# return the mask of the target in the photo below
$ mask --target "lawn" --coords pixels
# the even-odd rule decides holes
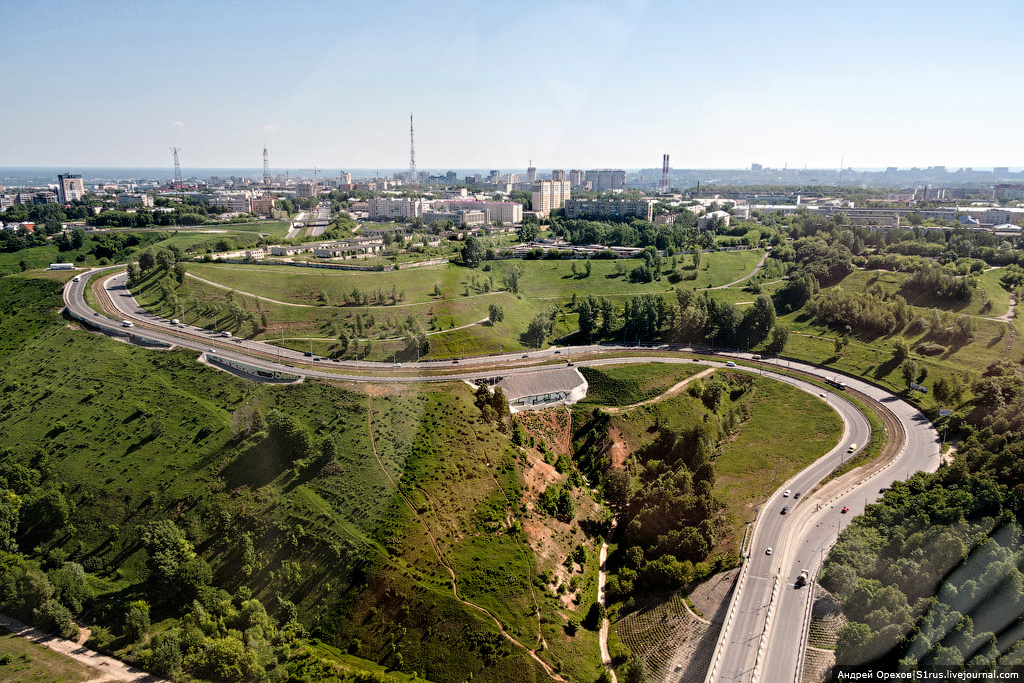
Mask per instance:
[[[1024,335],[1016,334],[1011,345],[1010,327],[1004,322],[981,317],[983,297],[980,289],[975,289],[969,303],[952,309],[955,315],[972,315],[976,325],[974,336],[965,343],[955,342],[937,336],[926,329],[913,335],[905,331],[876,338],[851,336],[846,347],[838,354],[835,348],[836,331],[818,323],[802,309],[778,318],[792,330],[785,351],[786,356],[832,367],[841,372],[863,377],[896,392],[908,390],[899,365],[893,358],[893,342],[901,338],[910,345],[912,359],[928,372],[927,386],[941,377],[949,379],[956,377],[967,385],[991,364],[1008,358],[1018,358],[1024,355]],[[836,286],[852,292],[860,292],[877,285],[888,291],[897,291],[907,275],[886,271],[856,271]],[[983,274],[979,280],[993,305],[992,316],[1005,311],[1008,305],[1008,294],[998,283],[1000,268]],[[930,319],[932,308],[914,305],[915,313],[926,320]],[[936,405],[931,395],[916,394],[916,400],[926,407]],[[910,299],[914,302],[932,305],[937,303],[920,299]],[[1021,324],[1019,318],[1014,324],[1019,333]]]
[[[680,381],[704,370],[709,366],[696,363],[687,364],[651,363],[649,364],[629,364],[618,366],[580,367],[581,371],[589,383],[587,395],[580,403],[608,406],[622,406],[634,404],[658,396]]]
[[[837,444],[842,433],[842,422],[834,410],[816,397],[785,383],[759,377],[755,382],[753,395],[748,401],[750,416],[735,437],[724,444],[714,462],[716,478],[715,492],[725,503],[725,521],[728,531],[717,548],[722,552],[738,552],[745,523],[753,519],[753,506],[781,483],[816,460]]]
[[[13,635],[0,628],[0,659],[10,655],[12,662],[5,664],[0,663],[0,679],[6,683],[79,683],[92,680],[96,683],[104,683],[115,680],[103,676],[102,672],[32,642],[25,638]]]

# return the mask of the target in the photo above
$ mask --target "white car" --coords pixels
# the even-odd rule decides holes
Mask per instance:
[[[736,367],[736,364],[732,361],[727,361],[725,364],[726,367]]]
[[[772,553],[772,548],[770,547],[769,546],[766,550],[765,554],[770,556]]]
[[[788,497],[791,495],[791,491],[790,489],[786,489],[783,494],[784,497]]]

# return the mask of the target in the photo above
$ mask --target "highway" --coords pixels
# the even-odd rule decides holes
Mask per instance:
[[[851,388],[890,411],[891,428],[902,433],[888,435],[895,441],[904,436],[899,452],[854,470],[815,489],[819,482],[848,457],[850,443],[862,449],[870,439],[870,426],[858,409],[838,392],[826,391],[804,380],[769,371],[772,366],[821,378],[838,373],[793,361],[757,358],[747,353],[723,353],[758,367],[736,366],[736,370],[758,372],[823,397],[844,419],[844,433],[840,444],[772,492],[767,492],[774,482],[766,482],[767,499],[755,522],[747,554],[706,681],[755,682],[763,679],[775,683],[799,680],[810,608],[809,594],[819,565],[843,526],[880,496],[879,490],[920,470],[934,471],[939,465],[939,439],[936,431],[916,408],[888,392],[855,378],[840,376]],[[266,369],[307,377],[372,383],[389,382],[409,383],[466,380],[531,372],[552,367],[550,360],[568,357],[565,349],[558,349],[465,359],[455,369],[450,360],[414,363],[416,370],[453,371],[448,374],[409,375],[409,369],[378,362],[311,360],[301,353],[260,342],[222,338],[214,331],[177,326],[142,309],[124,286],[124,273],[108,278],[103,285],[120,319],[113,319],[96,313],[85,303],[84,293],[92,271],[64,288],[64,301],[68,310],[80,318],[118,329],[122,320],[132,320],[138,333],[155,340],[233,359]],[[576,360],[579,366],[652,362],[694,362],[684,358],[641,356]],[[574,354],[620,353],[637,347],[595,345],[571,349]],[[793,584],[801,569],[810,571],[812,583],[798,590]],[[802,494],[799,500],[782,495],[786,488]],[[702,351],[667,345],[654,349]],[[699,360],[721,368],[724,363]],[[787,514],[780,514],[784,505],[790,506]],[[385,374],[359,374],[360,370]]]

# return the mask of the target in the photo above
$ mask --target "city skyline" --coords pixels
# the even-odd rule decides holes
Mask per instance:
[[[409,110],[416,116],[417,162],[421,168],[523,168],[531,158],[538,168],[654,168],[663,153],[671,154],[674,168],[746,168],[754,161],[772,167],[852,168],[1010,165],[1024,157],[1024,141],[1013,135],[1024,94],[1007,86],[993,56],[993,46],[1013,43],[1013,27],[1024,15],[1019,4],[994,0],[967,6],[869,2],[850,9],[796,1],[781,8],[741,2],[726,16],[705,5],[635,2],[612,8],[598,3],[520,3],[513,11],[456,3],[443,15],[406,2],[384,16],[358,5],[216,3],[194,14],[166,5],[77,3],[37,18],[48,3],[5,8],[5,23],[33,50],[5,48],[9,70],[39,77],[22,81],[20,103],[0,111],[3,166],[160,167],[170,164],[168,146],[181,146],[183,168],[258,167],[265,140],[273,167],[407,168]],[[317,20],[300,28],[293,19],[312,16]],[[70,62],[78,67],[73,77],[61,77]],[[946,41],[956,28],[956,50]]]

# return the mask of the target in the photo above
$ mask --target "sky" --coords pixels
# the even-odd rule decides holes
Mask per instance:
[[[796,1],[459,2],[136,2],[0,2],[0,24],[5,26],[0,58],[7,85],[0,110],[0,166],[158,167],[171,164],[170,146],[180,146],[182,168],[261,167],[264,143],[273,168],[402,168],[409,164],[409,114],[415,114],[417,168],[542,168],[658,168],[665,152],[675,168],[744,168],[754,162],[773,167],[909,166],[1024,166],[1019,32],[1024,6],[1019,0],[850,2]]]

